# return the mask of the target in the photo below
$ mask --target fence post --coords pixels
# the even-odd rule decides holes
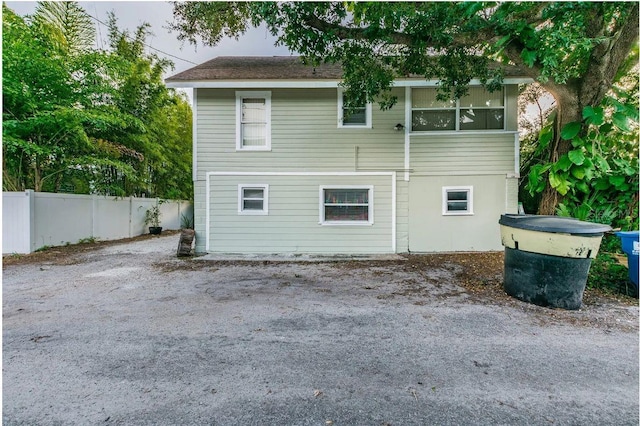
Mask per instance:
[[[97,198],[96,194],[92,194],[91,199],[91,237],[94,238],[98,238],[96,230],[96,226],[97,220],[96,221],[97,207]]]
[[[129,229],[128,234],[129,238],[133,237],[133,196],[129,196]]]
[[[36,244],[35,237],[36,233],[35,226],[36,222],[35,201],[35,192],[30,189],[25,190],[25,194],[28,198],[27,207],[27,212],[25,212],[29,218],[29,228],[28,232],[29,250],[30,252],[34,252],[36,249]]]

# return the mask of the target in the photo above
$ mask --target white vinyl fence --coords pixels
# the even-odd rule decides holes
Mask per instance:
[[[99,240],[108,240],[132,237],[148,233],[148,228],[144,222],[146,210],[158,203],[157,199],[127,197],[121,198],[99,196],[36,192],[28,190],[23,192],[3,192],[2,211],[2,254],[29,253],[44,246],[57,246],[78,242],[83,239],[92,238]],[[193,218],[193,205],[186,201],[167,200],[160,204],[161,217],[159,225],[168,230],[180,229],[182,216]]]

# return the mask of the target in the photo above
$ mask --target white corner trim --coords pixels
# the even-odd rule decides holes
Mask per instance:
[[[205,200],[206,204],[205,209],[205,237],[206,235],[205,244],[205,251],[209,252],[210,246],[210,216],[211,204],[210,197],[211,193],[210,188],[210,174],[208,173],[206,174],[205,189]]]
[[[392,171],[392,220],[392,252],[395,253],[397,252],[397,191],[397,173]]]
[[[473,204],[473,186],[442,186],[442,216],[453,216],[474,215]],[[448,200],[447,193],[450,191],[465,191],[468,193],[467,200],[467,211],[447,211]]]
[[[517,132],[515,133],[514,134],[514,160],[515,164],[514,171],[514,176],[519,178],[520,176],[520,146],[519,133]]]
[[[343,122],[344,118],[344,96],[343,98],[344,90],[342,87],[338,87],[337,92],[337,116],[337,127],[343,129],[372,129],[372,103],[367,103],[365,107],[365,114],[366,124],[349,125],[345,125]]]
[[[404,177],[404,181],[409,181],[410,179],[409,175],[410,163],[410,147],[411,135],[412,119],[411,96],[411,87],[406,86],[405,91],[405,112],[404,135],[404,170],[405,168]]]
[[[197,92],[197,88],[194,88],[193,91],[192,120],[192,179],[194,183],[197,179],[197,107],[198,103]]]
[[[236,91],[236,151],[271,151],[271,91]],[[265,119],[266,123],[265,128],[265,146],[255,146],[243,147],[242,144],[243,137],[242,132],[242,100],[245,98],[256,98],[265,100]]]

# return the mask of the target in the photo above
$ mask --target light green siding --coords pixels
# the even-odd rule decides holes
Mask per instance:
[[[195,253],[206,253],[206,230],[205,226],[206,220],[206,193],[205,180],[194,181],[194,229],[196,233],[195,238]]]
[[[443,134],[411,136],[411,155],[410,164],[414,175],[427,174],[441,174],[445,175],[483,173],[515,174],[515,135],[511,133],[476,133],[468,135],[463,134]]]
[[[412,178],[409,185],[409,248],[411,252],[474,251],[502,250],[498,221],[501,214],[505,213],[508,203],[506,198],[513,179],[507,179],[503,176],[475,175],[477,176],[440,176]],[[448,186],[473,186],[473,215],[448,216],[443,214],[442,188]]]
[[[396,124],[404,121],[404,90],[396,89],[393,93],[400,98],[400,103],[390,111],[382,112],[377,105],[373,105],[373,129],[338,128],[337,89],[271,89],[271,152],[248,152],[236,151],[235,89],[198,89],[197,121],[198,125],[197,136],[198,145],[197,154],[198,180],[203,179],[206,171],[238,171],[247,170],[270,171],[330,171],[387,170],[401,170],[404,166],[404,133],[392,129]]]
[[[506,207],[505,213],[516,214],[518,213],[518,201],[519,183],[519,179],[515,177],[511,177],[506,179],[507,190],[507,194]]]
[[[210,180],[210,197],[209,252],[228,253],[358,253],[393,253],[392,228],[392,175],[376,176],[247,176],[237,175],[229,176],[211,175]],[[320,189],[321,185],[373,185],[373,225],[320,225]],[[269,185],[268,215],[242,215],[238,213],[238,184]]]
[[[395,124],[411,125],[406,122],[405,88],[393,89],[399,103],[388,111],[381,111],[375,103],[372,109],[372,129],[338,127],[338,90],[334,88],[320,89],[250,89],[271,92],[271,151],[236,151],[236,89],[197,89],[196,120],[196,156],[195,209],[196,252],[206,251],[208,234],[209,252],[235,253],[388,253],[392,251],[392,236],[394,231],[396,252],[419,251],[485,250],[500,249],[497,223],[500,213],[517,210],[517,178],[506,178],[517,173],[515,158],[517,119],[516,106],[517,86],[506,87],[506,131],[446,132],[411,134],[395,130]],[[374,185],[374,224],[365,226],[319,226],[319,185],[349,185]],[[441,213],[441,186],[474,185],[475,214],[471,216],[443,217]],[[237,190],[240,183],[269,184],[269,214],[265,216],[237,215]],[[393,227],[391,176],[304,176],[309,172],[396,172],[395,231]],[[405,181],[405,137],[409,142],[409,182]],[[241,176],[242,172],[267,173],[260,176]],[[296,176],[275,176],[270,173],[296,173]],[[211,172],[209,189],[207,193],[207,174]],[[221,172],[236,173],[222,176]]]

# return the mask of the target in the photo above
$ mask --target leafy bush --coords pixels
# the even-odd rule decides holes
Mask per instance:
[[[587,282],[587,288],[594,289],[598,289],[606,293],[613,294],[621,294],[629,296],[638,297],[638,294],[634,286],[629,279],[627,267],[618,263],[615,256],[613,254],[600,251],[597,257],[592,262]]]

